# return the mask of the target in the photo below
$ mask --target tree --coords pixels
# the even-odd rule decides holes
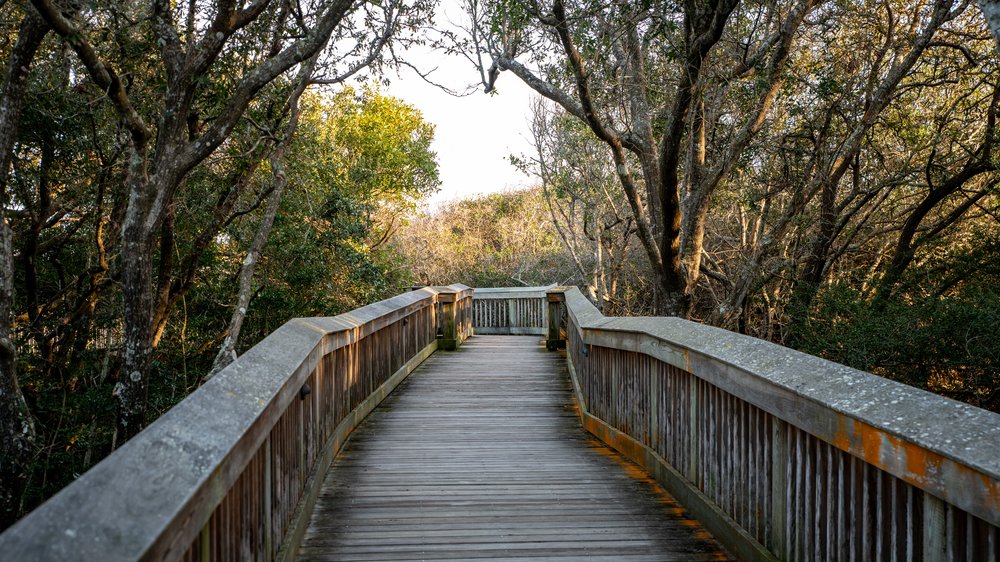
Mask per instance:
[[[533,107],[532,131],[537,154],[526,161],[516,157],[513,162],[527,173],[535,174],[542,181],[542,189],[552,222],[577,271],[577,282],[586,286],[590,297],[598,308],[609,313],[621,305],[622,273],[628,259],[633,257],[630,251],[635,238],[635,220],[627,206],[616,202],[615,173],[607,159],[604,146],[593,138],[581,123],[558,108],[539,99]]]
[[[993,136],[990,115],[995,112],[995,93],[988,77],[995,72],[988,48],[981,39],[955,43],[958,37],[970,37],[980,23],[974,12],[953,10],[931,34],[930,28],[907,42],[892,39],[913,25],[888,9],[847,11],[837,17],[843,44],[853,44],[882,36],[882,48],[873,52],[857,51],[844,53],[823,70],[822,79],[799,114],[813,115],[808,130],[794,131],[776,144],[800,150],[792,165],[809,172],[801,178],[820,194],[813,207],[801,210],[810,219],[788,228],[803,237],[789,286],[788,320],[782,339],[792,345],[804,324],[813,300],[824,283],[835,282],[836,267],[863,251],[880,257],[885,250],[870,248],[898,235],[896,256],[903,256],[898,244],[909,245],[908,216],[929,212],[934,204],[912,207],[915,196],[925,189],[951,215],[922,241],[931,240],[988,195],[994,166],[990,155]],[[855,278],[860,283],[880,287],[874,305],[880,306],[906,266],[898,257],[863,265],[880,279]],[[884,16],[884,31],[869,30],[857,18]],[[887,68],[886,60],[901,61]],[[855,71],[837,71],[840,65]],[[978,137],[978,145],[967,142]]]
[[[291,181],[297,189],[310,192],[322,201],[319,206],[328,210],[323,216],[309,216],[308,209],[301,209],[302,219],[312,222],[321,230],[338,232],[330,241],[347,252],[357,251],[363,260],[387,240],[418,201],[436,190],[438,182],[437,165],[430,145],[433,138],[433,126],[425,122],[417,109],[384,95],[374,88],[366,88],[360,95],[351,87],[344,88],[326,102],[316,95],[307,100],[305,138],[293,145],[300,114],[299,100],[309,79],[313,65],[306,65],[300,73],[301,81],[289,100],[289,122],[281,139],[269,158],[271,177],[264,213],[246,256],[241,262],[237,300],[221,346],[208,376],[213,375],[231,362],[235,356],[241,328],[252,298],[255,267],[270,233],[285,188]],[[337,217],[338,211],[348,206],[362,216]],[[286,151],[296,158],[288,171]],[[326,248],[313,248],[312,252],[330,251]],[[343,221],[335,227],[333,221]]]
[[[436,191],[439,184],[436,155],[430,148],[435,126],[425,121],[417,109],[394,98],[384,95],[375,88],[369,87],[360,92],[347,88],[338,93],[329,107],[327,126],[333,138],[322,146],[342,148],[339,154],[317,154],[319,158],[331,163],[331,187],[357,197],[364,205],[366,218],[378,232],[366,244],[371,248],[378,248],[390,238],[407,215],[415,210],[416,202]]]
[[[28,73],[36,52],[49,31],[49,26],[30,8],[21,18],[14,45],[11,50],[0,89],[0,187],[4,197],[0,204],[0,529],[16,520],[16,496],[26,480],[29,462],[34,449],[35,425],[24,399],[17,378],[17,349],[11,329],[14,311],[13,234],[8,222],[6,210],[9,203],[7,193],[11,156],[21,116]]]
[[[764,6],[737,11],[739,1],[684,2],[676,13],[667,3],[571,5],[572,14],[562,0],[555,0],[545,12],[538,2],[468,3],[472,22],[470,51],[488,55],[492,65],[482,68],[483,84],[491,91],[501,71],[508,71],[588,125],[594,135],[608,146],[622,188],[637,223],[639,237],[662,288],[662,313],[689,316],[693,293],[699,282],[705,219],[711,196],[761,127],[784,80],[783,69],[797,30],[816,3],[808,0],[794,3],[787,11]],[[734,84],[743,79],[753,92],[727,143],[708,158],[704,124],[710,121],[703,103],[713,84],[705,71],[719,68],[717,93],[723,97],[742,90]],[[729,49],[734,59],[708,64],[734,13],[741,36],[733,39]],[[551,48],[560,50],[562,61],[542,55]],[[517,58],[525,54],[536,67],[532,69]]]
[[[241,263],[236,301],[231,318],[226,328],[224,338],[210,370],[205,376],[206,380],[230,364],[236,357],[236,349],[242,327],[252,295],[252,283],[257,262],[270,234],[272,226],[288,182],[284,161],[286,151],[293,138],[298,124],[299,114],[299,101],[308,86],[316,61],[315,56],[303,64],[295,81],[295,85],[286,102],[288,117],[288,122],[284,130],[267,157],[270,165],[272,179],[260,223],[252,241],[246,257]]]
[[[107,93],[107,98],[122,120],[130,142],[124,184],[129,197],[121,229],[122,278],[124,302],[124,344],[120,380],[116,388],[119,437],[124,440],[138,432],[145,422],[149,364],[157,329],[155,310],[165,288],[157,289],[153,257],[160,251],[160,270],[169,261],[170,247],[163,253],[164,242],[170,239],[175,201],[190,171],[223,145],[246,112],[268,86],[292,68],[318,54],[352,11],[360,10],[362,6],[340,0],[320,1],[305,5],[260,0],[246,5],[234,2],[216,3],[211,13],[192,0],[179,18],[173,3],[153,0],[148,19],[124,12],[119,5],[98,6],[86,28],[68,18],[51,0],[34,0],[34,4],[45,20],[74,50],[94,85]],[[144,46],[157,46],[147,52],[164,72],[144,88],[137,88],[122,71],[128,60],[114,61],[115,53],[98,40],[106,21],[147,21],[139,30]]]

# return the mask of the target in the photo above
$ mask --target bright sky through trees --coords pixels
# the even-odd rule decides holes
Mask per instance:
[[[534,150],[530,142],[530,102],[533,92],[520,81],[506,76],[498,82],[498,95],[483,94],[482,86],[466,97],[455,97],[424,81],[411,69],[403,69],[398,77],[392,77],[384,89],[387,93],[417,107],[423,113],[424,119],[436,126],[433,149],[437,152],[442,183],[440,192],[428,200],[431,208],[445,201],[532,184],[532,180],[509,163],[508,155],[532,154]],[[478,71],[466,60],[456,56],[451,57],[425,48],[406,51],[406,60],[424,72],[434,70],[429,78],[436,83],[457,91],[464,91],[467,85],[480,82]],[[437,24],[446,26],[462,17],[457,0],[441,2],[445,7],[438,7]]]

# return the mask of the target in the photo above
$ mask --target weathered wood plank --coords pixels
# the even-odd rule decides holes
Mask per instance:
[[[726,560],[728,555],[648,475],[581,430],[561,357],[545,351],[537,337],[476,336],[454,353],[436,353],[358,428],[329,472],[300,551],[299,560],[425,560],[466,559],[489,560]]]

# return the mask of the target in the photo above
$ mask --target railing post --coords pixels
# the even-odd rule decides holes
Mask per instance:
[[[453,351],[457,349],[460,340],[460,336],[456,320],[457,294],[453,291],[443,287],[437,296],[441,305],[441,309],[439,321],[441,326],[442,336],[439,342],[439,348],[448,351]]]
[[[472,308],[472,297],[467,297],[462,299],[458,299],[456,303],[456,312],[459,332],[461,339],[462,343],[474,334],[472,318],[473,313]]]
[[[549,289],[546,293],[548,305],[548,333],[546,343],[546,348],[550,351],[566,347],[566,341],[561,336],[560,324],[562,308],[565,298],[564,291],[562,287]]]

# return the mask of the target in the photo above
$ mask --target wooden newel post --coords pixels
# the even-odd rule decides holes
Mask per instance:
[[[456,320],[457,299],[458,295],[454,292],[442,292],[437,295],[441,306],[441,316],[439,320],[441,326],[442,336],[439,342],[439,348],[448,351],[453,351],[457,349],[460,343],[460,337]]]
[[[546,296],[548,304],[548,334],[546,342],[546,347],[550,351],[566,347],[566,341],[561,337],[560,323],[565,297],[562,287],[553,288],[546,292]]]

